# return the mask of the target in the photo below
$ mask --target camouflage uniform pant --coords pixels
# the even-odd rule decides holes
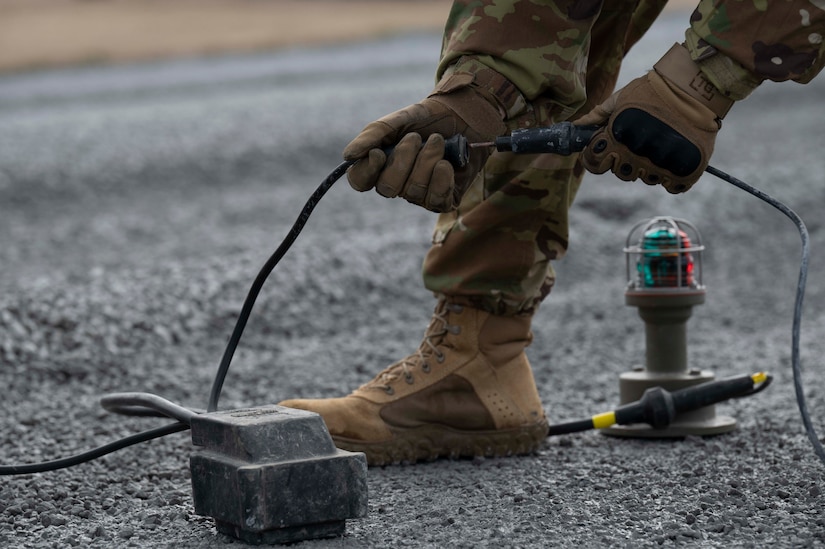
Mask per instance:
[[[494,153],[470,187],[456,211],[440,215],[436,223],[432,246],[424,260],[423,273],[425,286],[438,295],[446,295],[453,301],[501,315],[531,314],[551,290],[556,278],[550,261],[562,258],[568,248],[568,211],[573,202],[584,172],[577,155],[566,157],[551,155],[515,155],[511,153]],[[579,116],[607,98],[614,88],[622,59],[629,48],[644,32],[660,12],[665,2],[616,2],[622,9],[603,10],[592,29],[586,73],[587,102],[577,109],[557,103],[543,112],[535,123],[546,125]],[[571,79],[583,77],[572,73],[564,76]]]

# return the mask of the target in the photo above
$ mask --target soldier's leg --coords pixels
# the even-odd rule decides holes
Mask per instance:
[[[542,443],[547,431],[547,422],[524,350],[531,340],[531,314],[554,285],[551,261],[564,255],[568,244],[568,212],[584,172],[575,157],[525,156],[494,154],[463,200],[457,212],[439,217],[432,248],[424,263],[424,282],[438,297],[434,313],[418,351],[383,370],[375,378],[344,398],[282,401],[283,405],[320,412],[338,447],[365,452],[370,465],[435,458],[440,456],[505,455],[532,452]],[[636,2],[606,3],[593,30],[586,79],[588,99],[583,106],[540,109],[536,123],[548,124],[569,116],[571,111],[585,112],[611,94],[624,50],[645,30],[665,0],[643,0]],[[638,4],[636,18],[627,8]],[[582,74],[568,75],[579,83]]]
[[[546,438],[548,424],[525,351],[532,339],[531,314],[553,284],[552,260],[561,257],[567,248],[567,214],[583,172],[575,158],[494,154],[466,194],[457,212],[439,217],[433,246],[425,261],[425,283],[438,297],[432,318],[417,352],[387,367],[372,380],[343,398],[288,400],[281,405],[315,411],[323,417],[338,448],[364,452],[371,465],[436,458],[442,456],[499,456],[534,452]]]
[[[551,261],[562,258],[568,247],[568,210],[580,185],[583,169],[576,155],[567,157],[552,155],[515,155],[511,153],[496,153],[491,156],[480,177],[475,180],[457,211],[440,215],[435,228],[432,246],[424,262],[424,285],[438,295],[449,296],[451,301],[499,315],[532,314],[551,289],[555,280]]]
[[[567,248],[567,211],[583,173],[574,158],[493,156],[456,213],[440,217],[435,242],[425,262],[425,283],[439,295],[435,311],[418,351],[394,364],[344,398],[286,401],[281,404],[321,413],[338,447],[364,452],[372,465],[449,456],[497,456],[532,452],[544,441],[548,426],[525,351],[532,338],[530,316],[553,282],[550,260],[561,256]]]
[[[574,199],[584,172],[576,154],[566,157],[549,154],[520,156],[509,153],[494,153],[463,199],[457,211],[440,215],[435,228],[433,244],[424,262],[424,285],[439,296],[498,315],[531,314],[548,294],[555,280],[551,261],[562,257],[568,249],[568,210]],[[570,118],[575,119],[602,102],[613,92],[624,55],[644,34],[666,5],[666,0],[641,0],[635,3],[620,2],[604,6],[592,29],[585,81],[587,99]],[[533,125],[548,125],[562,120],[569,111],[568,106],[552,101],[535,111]],[[542,105],[541,98],[533,104]]]

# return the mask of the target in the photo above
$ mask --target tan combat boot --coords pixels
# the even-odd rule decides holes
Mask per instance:
[[[283,401],[280,405],[317,412],[322,416],[337,446],[345,450],[364,452],[370,465],[431,460],[441,457],[497,456],[529,453],[536,450],[547,435],[548,425],[524,349],[531,341],[530,316],[503,317],[440,300],[417,353],[390,366],[369,382],[343,398]]]

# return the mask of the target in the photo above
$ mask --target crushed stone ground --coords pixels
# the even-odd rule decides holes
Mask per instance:
[[[362,125],[427,93],[438,45],[437,35],[415,35],[334,51],[321,49],[173,65],[183,81],[162,79],[165,64],[38,73],[0,79],[0,385],[0,460],[5,464],[37,462],[68,455],[158,424],[157,419],[116,417],[97,405],[102,394],[132,390],[153,392],[186,406],[204,408],[214,373],[249,283],[291,224],[309,193],[338,162],[341,148]],[[696,309],[689,325],[689,361],[723,376],[767,369],[777,377],[773,387],[757,397],[721,405],[718,412],[737,418],[739,430],[725,436],[668,441],[623,440],[590,433],[551,439],[534,455],[521,458],[464,460],[369,470],[369,516],[348,522],[344,538],[300,543],[298,547],[659,547],[815,547],[825,543],[823,465],[815,459],[798,418],[790,373],[790,325],[799,254],[799,239],[788,220],[723,182],[706,177],[684,197],[606,177],[587,177],[573,210],[572,252],[557,265],[559,283],[535,320],[536,341],[529,350],[540,392],[552,421],[576,420],[617,405],[618,375],[643,361],[643,327],[634,310],[624,306],[624,237],[634,222],[660,213],[688,218],[704,236],[707,303]],[[353,192],[343,181],[322,201],[296,245],[266,285],[228,376],[220,404],[225,409],[272,403],[288,397],[342,395],[418,345],[433,304],[417,278],[434,217],[400,202]],[[145,547],[212,548],[242,545],[216,532],[212,520],[193,511],[188,464],[192,446],[185,432],[140,445],[72,469],[2,479],[0,486],[0,545],[8,547]],[[807,397],[817,426],[825,408],[818,366],[825,351],[822,271],[823,131],[817,116],[825,80],[808,85],[765,86],[726,119],[712,163],[784,200],[809,222],[814,252],[803,326],[803,360]],[[403,64],[380,57],[394,48],[419,54]],[[643,69],[655,48],[641,47],[629,68]],[[667,20],[651,38],[673,37],[679,22]],[[329,67],[337,53],[362,65]],[[132,77],[143,86],[118,86]]]

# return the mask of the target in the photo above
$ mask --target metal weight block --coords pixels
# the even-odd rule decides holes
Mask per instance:
[[[367,464],[364,454],[347,452],[336,448],[321,417],[316,413],[273,405],[233,410],[196,415],[191,421],[192,443],[199,447],[190,457],[195,513],[214,518],[217,530],[251,544],[289,543],[309,539],[343,535],[346,519],[364,517],[367,512]]]

